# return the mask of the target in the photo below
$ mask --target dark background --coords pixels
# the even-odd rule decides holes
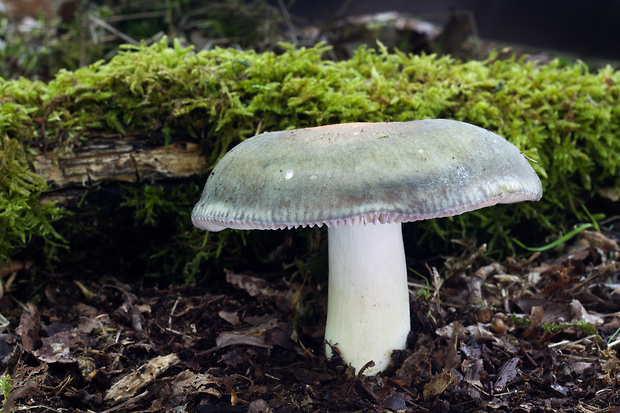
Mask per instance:
[[[537,48],[558,51],[584,58],[590,58],[620,60],[620,0],[567,1],[551,0],[369,0],[354,0],[349,2],[328,0],[297,0],[290,8],[292,14],[313,21],[325,21],[340,17],[374,13],[385,11],[395,11],[411,14],[441,24],[448,20],[450,9],[471,11],[474,15],[480,37],[485,39],[530,46]],[[337,14],[344,9],[343,13]]]

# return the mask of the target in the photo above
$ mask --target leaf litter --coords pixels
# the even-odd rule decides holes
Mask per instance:
[[[480,264],[483,249],[461,260],[448,259],[444,268],[431,268],[427,296],[411,291],[412,330],[406,350],[393,352],[393,367],[374,378],[356,374],[336,359],[326,360],[323,355],[322,321],[304,322],[298,317],[300,309],[310,308],[311,282],[299,282],[286,270],[278,277],[229,271],[218,281],[173,287],[147,287],[109,276],[75,280],[70,275],[54,276],[36,296],[20,295],[18,275],[14,292],[5,292],[0,303],[12,325],[0,337],[0,360],[4,372],[12,377],[12,411],[84,411],[309,412],[436,412],[510,411],[529,412],[620,412],[620,397],[620,252],[617,235],[584,230],[560,256],[552,251]],[[315,304],[324,307],[324,299]]]

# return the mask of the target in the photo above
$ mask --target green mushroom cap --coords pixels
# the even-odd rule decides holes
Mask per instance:
[[[511,203],[542,198],[542,187],[539,178],[519,149],[498,135],[476,126],[453,120],[436,119],[406,122],[354,123],[264,133],[240,143],[221,159],[208,179],[200,200],[193,209],[192,220],[195,226],[211,231],[218,231],[225,228],[248,229],[272,229],[357,223],[407,222],[456,215],[499,203]]]

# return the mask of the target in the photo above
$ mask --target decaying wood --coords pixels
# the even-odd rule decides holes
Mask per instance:
[[[74,189],[85,189],[91,186],[105,181],[133,183],[138,182],[152,182],[164,179],[189,177],[207,169],[208,161],[197,144],[189,142],[178,142],[165,146],[147,146],[144,141],[133,137],[92,139],[85,145],[75,149],[70,156],[59,156],[52,151],[38,153],[34,159],[35,170],[50,184],[51,188],[43,197],[44,201],[54,200],[65,203],[80,193]]]

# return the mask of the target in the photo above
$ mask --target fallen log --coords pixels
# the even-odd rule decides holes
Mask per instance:
[[[119,138],[97,138],[89,139],[88,143],[75,149],[67,156],[59,156],[52,151],[38,151],[34,158],[35,171],[49,183],[51,189],[42,195],[42,202],[55,201],[65,204],[75,200],[88,188],[101,182],[152,183],[159,180],[190,177],[204,171],[208,165],[208,161],[197,144],[183,141],[164,146],[150,146],[143,140],[133,137],[123,137]]]

